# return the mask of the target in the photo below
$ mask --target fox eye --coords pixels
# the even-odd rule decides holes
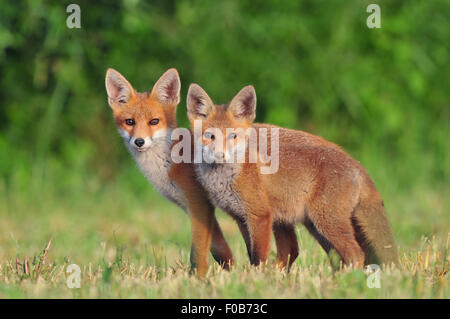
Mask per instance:
[[[237,138],[237,134],[233,132],[234,133],[229,134],[229,139],[236,139]]]
[[[210,132],[205,132],[204,134],[204,138],[207,139],[209,139],[214,140],[215,138],[215,136]]]
[[[153,119],[148,123],[151,125],[157,125],[159,123],[159,119],[155,119],[157,118]]]
[[[126,119],[125,122],[128,126],[133,126],[135,125],[135,121],[132,119]]]

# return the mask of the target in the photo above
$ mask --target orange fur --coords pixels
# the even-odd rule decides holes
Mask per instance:
[[[188,112],[192,127],[195,120],[202,120],[202,137],[198,142],[202,144],[203,150],[219,161],[209,166],[201,166],[209,173],[199,177],[211,198],[222,204],[222,208],[232,215],[245,211],[243,217],[248,227],[252,263],[256,265],[267,258],[270,246],[270,233],[273,228],[277,245],[278,261],[281,266],[290,266],[298,254],[298,247],[293,226],[296,222],[302,222],[328,254],[332,249],[338,253],[344,264],[360,267],[371,262],[371,254],[382,263],[397,262],[397,254],[394,240],[386,218],[381,198],[365,169],[337,145],[317,136],[305,132],[279,128],[279,169],[275,174],[260,174],[261,162],[249,163],[220,164],[219,159],[234,150],[243,136],[233,137],[228,133],[249,128],[268,128],[270,137],[270,128],[276,128],[271,124],[252,124],[255,117],[256,97],[253,87],[247,86],[239,92],[229,105],[214,105],[208,95],[198,85],[192,84],[188,93]],[[218,184],[227,182],[226,176],[220,177],[219,165],[232,168],[237,172],[228,186],[229,194],[218,194],[211,184],[212,172],[218,172]],[[222,132],[221,144],[213,133],[218,131]],[[233,199],[232,204],[225,201],[228,197]],[[225,150],[219,149],[220,144],[225,145]],[[247,148],[247,159],[250,154]]]

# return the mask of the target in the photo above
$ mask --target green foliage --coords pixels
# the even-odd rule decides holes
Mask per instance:
[[[245,84],[254,83],[258,97],[257,120],[314,132],[340,144],[355,154],[365,153],[383,158],[386,165],[399,162],[400,169],[398,179],[401,186],[429,179],[443,182],[449,175],[448,153],[449,145],[448,70],[450,27],[448,20],[448,1],[382,2],[382,29],[368,29],[365,24],[367,1],[227,1],[218,3],[209,1],[133,1],[116,2],[80,2],[82,29],[68,29],[65,22],[67,15],[64,2],[32,1],[2,3],[0,10],[0,97],[2,101],[0,115],[3,119],[0,124],[0,176],[9,178],[17,171],[42,179],[49,160],[70,169],[94,172],[102,178],[115,177],[118,168],[131,162],[119,145],[106,101],[104,75],[107,67],[117,68],[141,91],[149,90],[159,75],[171,66],[181,71],[183,98],[190,82],[199,82],[216,102],[225,103]],[[178,111],[181,125],[187,125],[184,98]],[[416,173],[404,171],[401,166]]]

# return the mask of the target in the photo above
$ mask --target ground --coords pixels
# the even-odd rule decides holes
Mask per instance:
[[[219,221],[236,259],[236,265],[229,271],[222,270],[211,260],[211,266],[206,279],[199,279],[189,274],[190,220],[179,208],[163,199],[133,168],[129,179],[115,180],[104,185],[94,180],[85,179],[82,187],[75,187],[76,191],[66,192],[45,182],[25,191],[19,185],[0,183],[0,298],[449,298],[448,272],[450,265],[449,238],[448,189],[432,190],[428,189],[412,190],[405,194],[387,192],[384,199],[399,248],[400,268],[382,269],[380,273],[380,288],[369,288],[377,282],[368,280],[369,276],[360,270],[344,269],[333,273],[326,255],[301,225],[297,226],[300,254],[290,273],[276,269],[273,265],[276,256],[273,242],[269,263],[258,268],[250,267],[243,241],[232,219],[222,212],[218,212]],[[81,272],[80,288],[69,288],[67,282],[74,270],[67,273],[69,264],[79,265]]]

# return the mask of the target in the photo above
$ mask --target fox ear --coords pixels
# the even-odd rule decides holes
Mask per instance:
[[[242,120],[244,119],[252,123],[255,118],[256,114],[256,93],[254,87],[251,85],[249,85],[240,90],[240,91],[232,100],[230,103],[229,109],[232,113],[235,118]]]
[[[135,94],[134,90],[130,83],[117,71],[109,67],[106,74],[105,84],[108,97],[109,106],[113,107],[122,106],[129,102]]]
[[[187,98],[187,110],[188,116],[191,121],[198,119],[203,119],[207,118],[213,109],[214,105],[211,99],[205,91],[197,84],[192,83],[189,88]]]
[[[171,68],[164,73],[158,80],[155,84],[152,90],[152,95],[154,95],[162,104],[167,105],[177,105],[180,101],[180,89],[181,85],[179,75],[175,68]]]

